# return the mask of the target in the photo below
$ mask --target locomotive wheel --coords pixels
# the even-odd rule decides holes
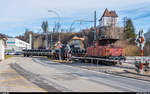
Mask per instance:
[[[91,62],[88,58],[86,61],[86,63],[90,63]]]

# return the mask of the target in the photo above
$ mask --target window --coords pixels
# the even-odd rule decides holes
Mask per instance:
[[[80,48],[80,45],[75,45],[76,48]]]
[[[80,44],[80,41],[78,40],[74,40],[74,44]]]

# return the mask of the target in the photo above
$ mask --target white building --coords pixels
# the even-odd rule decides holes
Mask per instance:
[[[23,50],[24,49],[31,49],[31,45],[28,43],[16,38],[8,38],[8,40],[6,42],[6,50],[4,51],[9,52],[19,52]]]
[[[6,42],[5,44],[6,38],[2,35],[0,33],[0,61],[3,60],[4,60],[5,56],[4,52],[5,50],[5,46]]]
[[[106,8],[102,16],[99,21],[99,25],[101,25],[98,27],[110,26],[114,25],[115,27],[117,24],[117,20],[118,16],[115,11],[111,11],[109,12],[107,8]]]

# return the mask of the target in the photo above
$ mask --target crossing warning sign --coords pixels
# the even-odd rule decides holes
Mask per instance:
[[[57,47],[58,48],[62,48],[62,43],[59,41],[58,40]]]
[[[143,30],[140,30],[140,31],[137,36],[136,40],[137,46],[141,48],[143,51],[144,45],[145,47],[146,39],[145,41]]]

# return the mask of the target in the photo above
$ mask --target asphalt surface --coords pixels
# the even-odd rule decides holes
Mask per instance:
[[[61,92],[55,88],[54,87],[49,85],[50,84],[48,84],[43,81],[47,79],[45,79],[40,77],[40,76],[25,70],[17,64],[16,63],[14,64],[10,64],[11,67],[17,71],[20,75],[24,77],[29,81],[37,85],[41,88],[49,92]]]
[[[150,92],[150,82],[129,78],[119,76],[115,76],[110,74],[107,74],[99,72],[89,70],[72,66],[67,65],[54,62],[51,61],[45,58],[39,57],[16,57],[14,58],[13,59],[13,63],[10,64],[11,68],[13,69],[19,74],[25,78],[32,83],[41,88],[47,91],[52,92]]]
[[[22,76],[17,73],[19,72],[17,72],[10,67],[9,64],[13,63],[14,61],[14,59],[13,58],[0,62],[0,92],[46,92],[45,90],[32,83],[26,79]]]
[[[94,82],[107,85],[112,87],[115,88],[122,90],[128,91],[141,92],[146,92],[150,91],[150,83],[145,81],[138,80],[130,78],[123,77],[111,75],[103,73],[99,73],[92,71],[90,71],[85,69],[77,68],[70,66],[69,66],[62,64],[50,62],[42,58],[34,58],[33,60],[37,62],[46,66],[47,66],[59,69],[60,70],[68,72],[69,71],[71,73],[87,79]]]

